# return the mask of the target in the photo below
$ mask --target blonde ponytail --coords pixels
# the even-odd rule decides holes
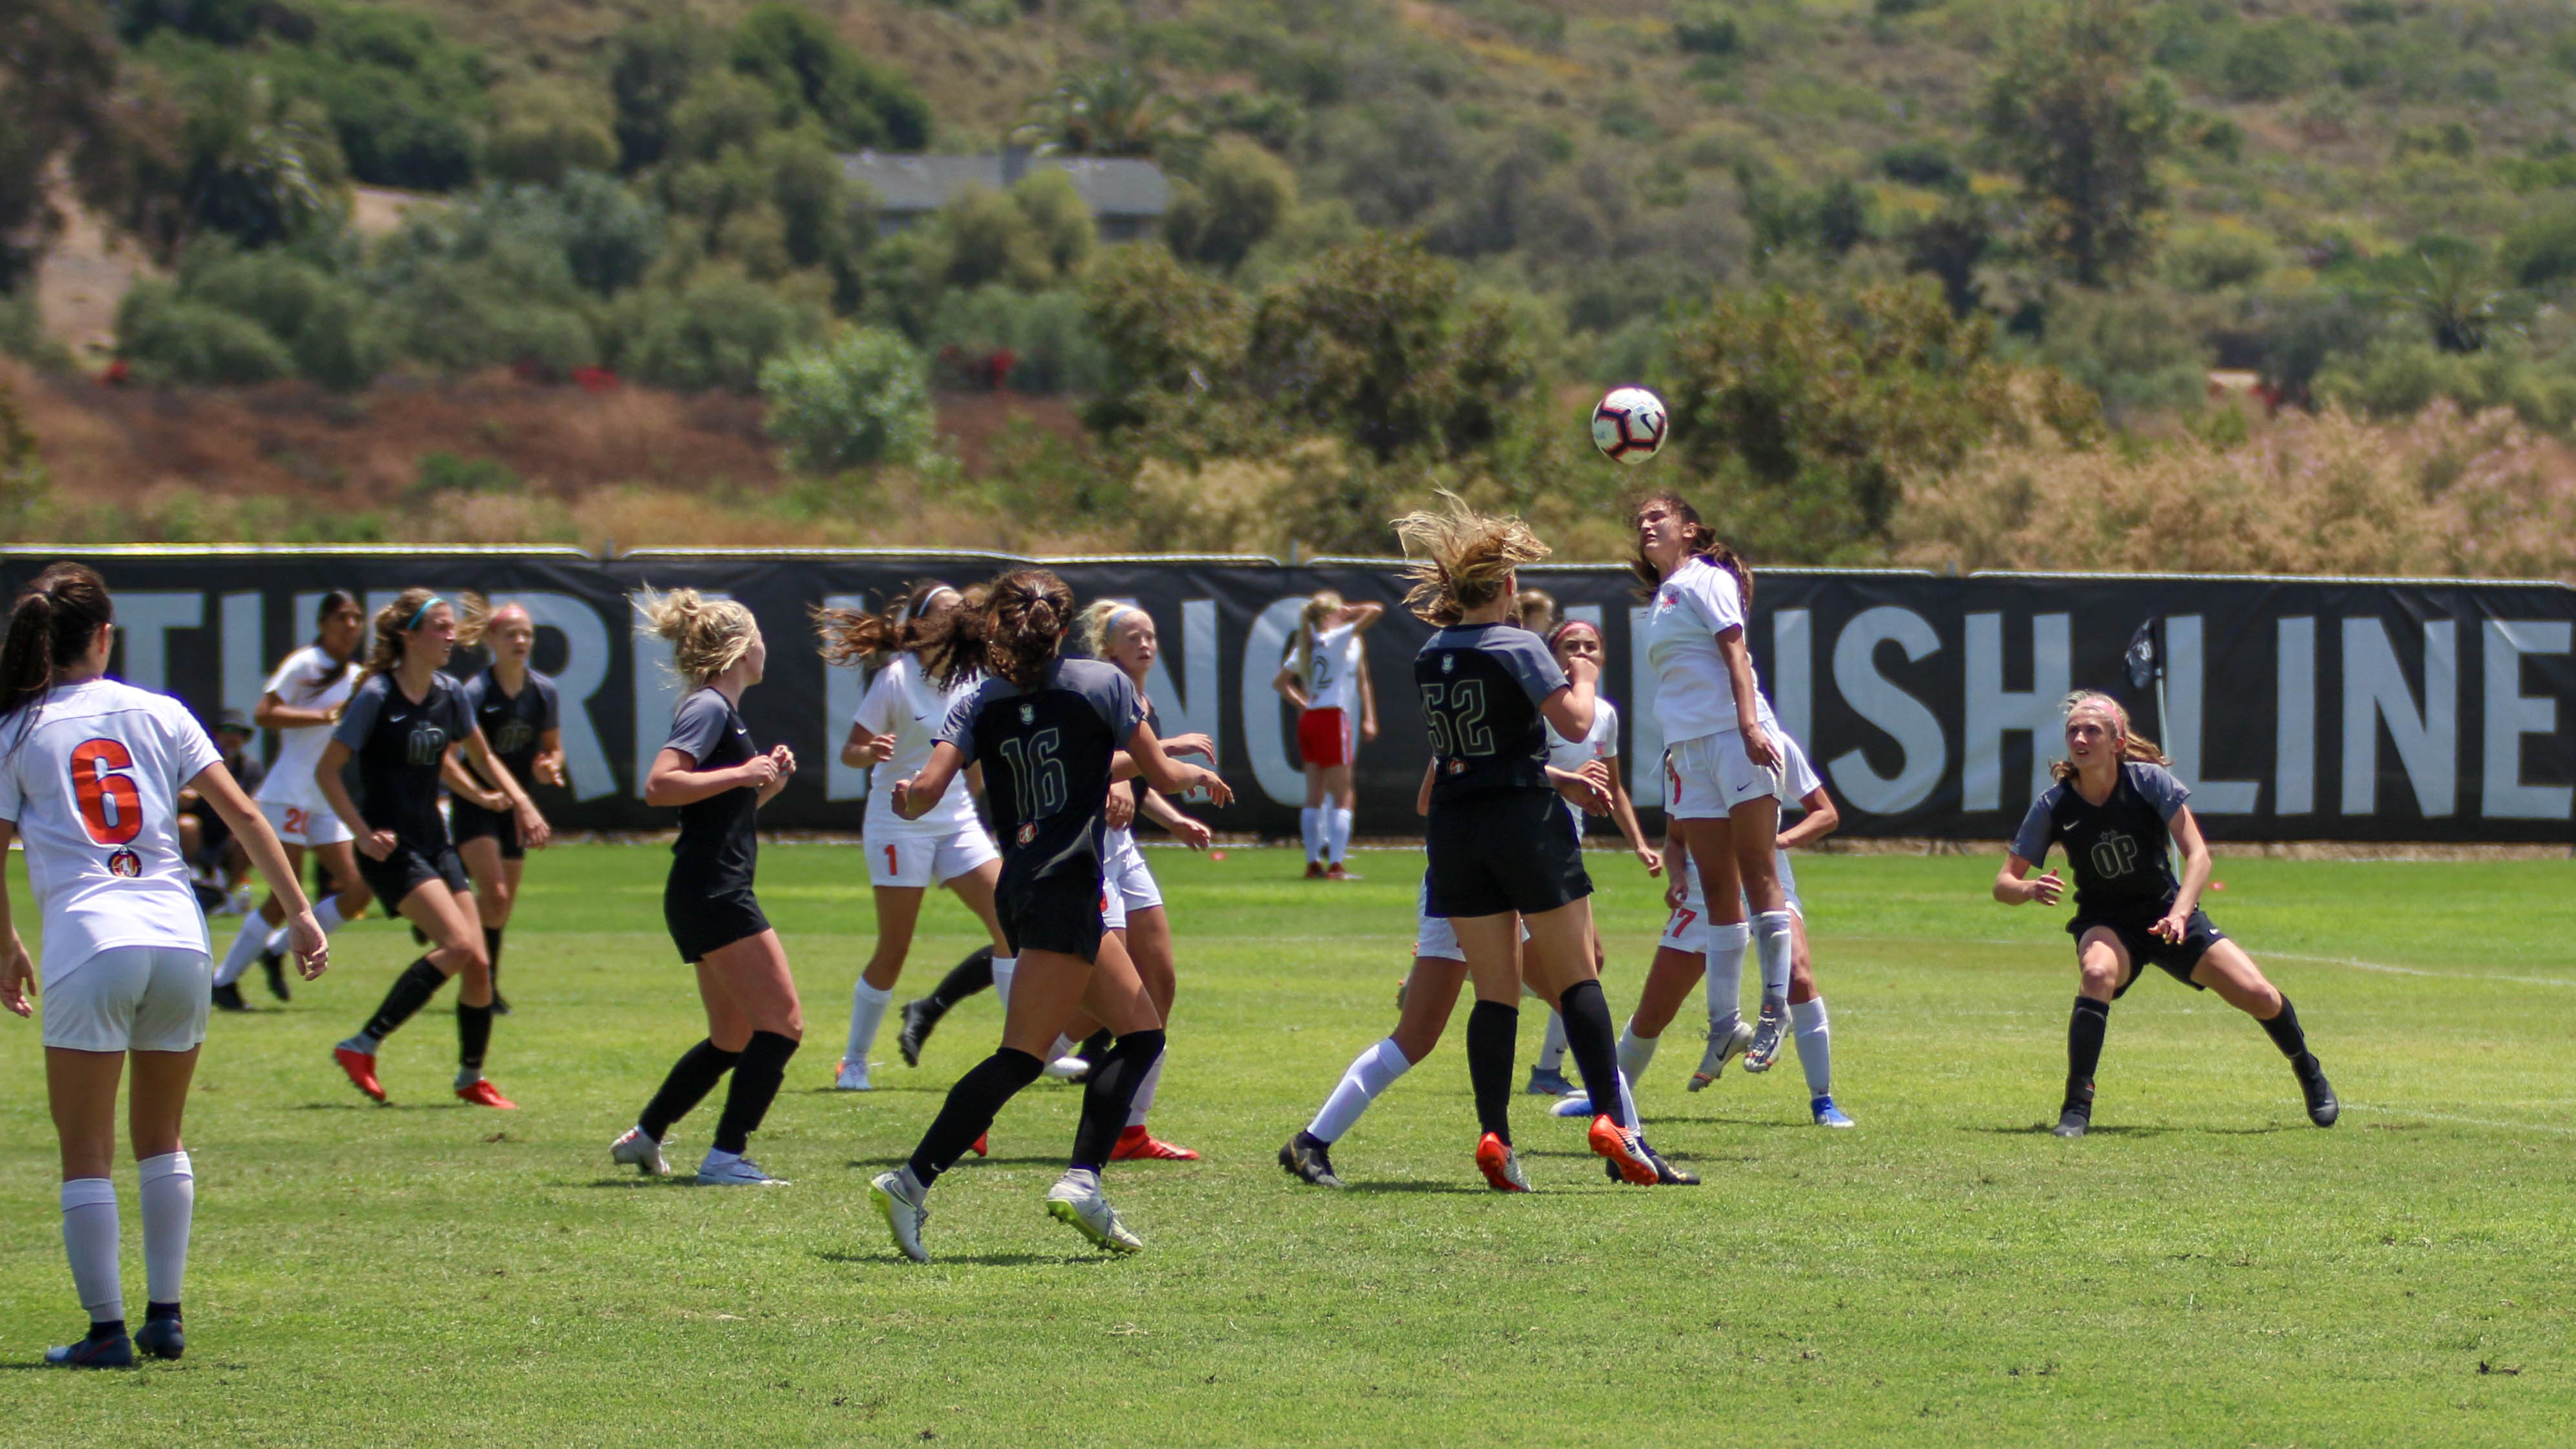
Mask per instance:
[[[646,586],[636,597],[636,607],[647,623],[642,631],[672,644],[671,670],[691,689],[702,687],[746,657],[757,634],[757,623],[749,609],[737,601],[703,597],[697,590],[683,587],[659,594]]]

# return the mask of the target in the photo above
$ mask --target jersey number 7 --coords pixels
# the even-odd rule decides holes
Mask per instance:
[[[142,797],[132,777],[119,772],[132,769],[134,762],[124,743],[105,737],[88,740],[72,750],[69,763],[76,801],[85,829],[99,845],[124,845],[134,840],[143,829]]]

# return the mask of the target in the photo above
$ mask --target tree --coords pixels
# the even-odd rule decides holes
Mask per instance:
[[[2178,105],[2163,78],[2144,71],[2145,31],[2135,0],[2063,0],[2022,28],[1987,92],[1984,123],[1990,139],[2022,182],[2023,196],[2034,212],[2032,242],[2084,286],[2096,287],[2152,250],[2156,212],[2166,199],[2155,168],[2173,146]]]
[[[1255,246],[1269,237],[1296,206],[1298,194],[1294,175],[1288,166],[1256,143],[1231,134],[1216,140],[1193,178],[1174,182],[1171,206],[1165,217],[1165,236],[1175,253],[1229,272],[1239,265]]]
[[[673,113],[707,65],[712,42],[701,24],[683,10],[628,26],[611,38],[608,72],[621,171],[631,173],[659,161],[671,145]]]
[[[127,193],[130,154],[141,139],[131,123],[146,117],[121,87],[116,40],[108,24],[113,11],[90,0],[15,0],[0,11],[0,291],[12,290],[48,248],[64,223],[47,190],[57,159],[68,163],[69,173],[91,205],[120,212]]]
[[[1161,141],[1180,130],[1180,119],[1149,75],[1124,65],[1109,65],[1087,72],[1065,74],[1051,90],[1029,102],[1027,118],[1012,137],[1047,152],[1109,156],[1151,156]]]
[[[877,463],[916,464],[931,447],[935,421],[925,360],[901,335],[885,328],[851,328],[826,343],[773,356],[759,371],[759,388],[768,404],[766,430],[785,445],[791,462],[810,473],[827,473]]]
[[[1218,450],[1241,420],[1236,385],[1245,340],[1246,309],[1241,295],[1223,283],[1184,267],[1161,245],[1142,243],[1111,248],[1092,265],[1084,288],[1085,318],[1107,354],[1108,379],[1084,414],[1093,430],[1113,438],[1131,431],[1201,457]]]
[[[770,2],[751,10],[733,32],[730,63],[735,71],[768,86],[789,105],[817,119],[836,146],[918,150],[928,143],[931,119],[927,104],[904,76],[878,69],[837,38],[820,17],[797,5]]]

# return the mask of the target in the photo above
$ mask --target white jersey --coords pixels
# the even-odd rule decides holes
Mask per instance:
[[[333,731],[332,725],[280,729],[281,749],[256,795],[262,804],[328,812],[329,807],[316,782],[316,772]],[[264,692],[276,695],[281,703],[300,710],[327,710],[344,704],[351,698],[360,672],[356,663],[339,661],[317,646],[306,646],[287,657],[266,684]]]
[[[894,754],[874,768],[862,832],[868,840],[945,837],[976,821],[973,799],[963,771],[953,780],[938,804],[917,820],[906,821],[894,813],[892,793],[895,782],[914,777],[926,765],[939,732],[955,704],[974,689],[981,676],[969,675],[944,692],[924,676],[917,657],[902,652],[874,678],[853,720],[873,734],[895,736]]]
[[[180,701],[114,680],[95,679],[51,691],[22,737],[23,711],[0,721],[0,769],[0,819],[12,820],[25,843],[29,877],[43,920],[41,976],[45,991],[104,950],[121,947],[167,947],[208,951],[206,928],[179,845],[177,799],[179,789],[222,758],[200,724]]]
[[[1695,555],[1658,586],[1647,616],[1646,654],[1657,675],[1656,715],[1665,741],[1676,742],[1738,731],[1739,723],[1731,680],[1714,638],[1719,632],[1746,627],[1741,591],[1733,574]],[[1759,700],[1757,683],[1756,718],[1767,718],[1767,705]]]
[[[1619,720],[1616,708],[1610,701],[1596,696],[1594,721],[1591,729],[1581,741],[1570,741],[1560,735],[1552,723],[1545,723],[1549,766],[1572,773],[1592,759],[1611,760],[1618,757]],[[1585,829],[1583,812],[1573,802],[1560,798],[1579,838]]]
[[[1304,684],[1311,710],[1338,709],[1356,721],[1360,711],[1360,679],[1364,652],[1357,624],[1346,624],[1316,632],[1310,661]],[[1282,667],[1293,669],[1296,663],[1296,647],[1293,639]]]

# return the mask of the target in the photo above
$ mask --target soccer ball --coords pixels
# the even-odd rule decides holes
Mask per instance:
[[[1597,447],[1610,458],[1631,466],[1645,461],[1658,453],[1667,435],[1667,413],[1661,398],[1645,388],[1631,386],[1614,389],[1597,404],[1592,416],[1592,435]]]

